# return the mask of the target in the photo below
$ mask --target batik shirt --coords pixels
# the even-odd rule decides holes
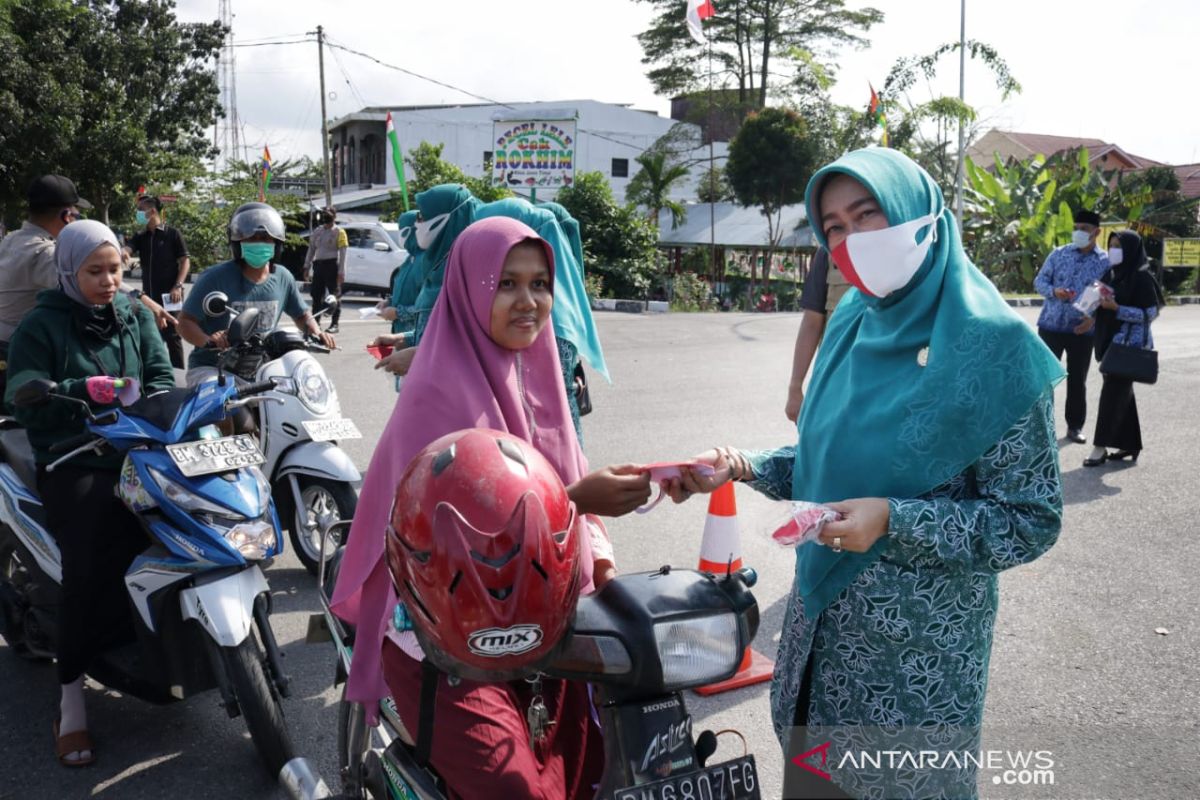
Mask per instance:
[[[1039,330],[1070,333],[1083,322],[1084,315],[1072,306],[1073,300],[1059,300],[1054,294],[1055,288],[1065,288],[1075,292],[1073,297],[1078,298],[1087,287],[1104,276],[1109,268],[1107,254],[1095,248],[1085,252],[1071,244],[1055,249],[1047,258],[1034,281],[1035,290],[1045,299],[1038,321]],[[1086,335],[1093,335],[1090,330]]]
[[[786,749],[806,668],[813,668],[806,715],[809,729],[838,726],[824,737],[848,749],[850,740],[864,731],[898,730],[928,735],[927,749],[946,748],[934,731],[956,731],[956,747],[975,747],[982,718],[993,627],[998,605],[998,572],[1036,559],[1056,542],[1061,523],[1062,498],[1051,394],[1045,396],[969,469],[920,498],[889,498],[889,524],[883,555],[816,617],[806,614],[797,585],[793,586],[784,620],[771,695],[772,715],[777,734]],[[843,789],[856,797],[975,797],[975,771],[966,765],[960,770],[837,773]],[[754,471],[753,488],[775,499],[792,499],[795,447],[746,454]]]

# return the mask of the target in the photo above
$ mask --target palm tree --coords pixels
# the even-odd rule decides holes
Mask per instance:
[[[665,209],[670,211],[672,218],[672,228],[678,227],[686,218],[686,210],[683,204],[671,199],[670,195],[673,188],[677,183],[688,176],[689,168],[682,163],[668,163],[667,153],[649,150],[640,155],[634,160],[642,167],[631,180],[626,189],[626,198],[628,202],[647,208],[649,221],[657,227],[660,210]]]

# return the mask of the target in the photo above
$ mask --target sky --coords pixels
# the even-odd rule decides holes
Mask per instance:
[[[1172,164],[1200,162],[1200,106],[1195,85],[1200,77],[1200,5],[1193,0],[1160,0],[1139,4],[1102,0],[1083,3],[1066,0],[966,0],[967,37],[984,41],[1000,52],[1024,90],[1004,101],[985,67],[967,64],[966,97],[989,127],[1033,133],[1091,137],[1116,143],[1129,153]],[[584,99],[623,103],[669,115],[669,100],[654,95],[635,35],[649,26],[653,7],[634,0],[565,0],[559,4],[506,4],[488,0],[444,0],[440,3],[302,0],[232,0],[234,40],[298,39],[321,23],[329,40],[486,98],[503,102]],[[265,142],[275,159],[321,154],[317,48],[314,43],[237,48],[237,98],[250,158],[257,157]],[[869,31],[866,49],[838,51],[834,102],[865,107],[871,82],[879,88],[897,57],[925,54],[959,37],[960,0],[848,0],[851,8],[870,4],[882,11],[886,20]],[[378,65],[349,53],[327,49],[325,61],[328,114],[331,120],[366,106],[480,102],[477,98]],[[958,56],[946,56],[933,85],[922,83],[911,92],[914,100],[958,92]],[[218,17],[218,0],[178,0],[177,15],[182,21],[210,21]]]

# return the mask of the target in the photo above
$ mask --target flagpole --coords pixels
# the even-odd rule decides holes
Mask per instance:
[[[709,186],[708,190],[710,198],[710,271],[714,281],[717,277],[715,238],[715,197],[714,193],[715,173],[715,167],[713,117],[713,81],[712,48],[711,36],[707,39],[708,59],[708,131],[710,158]]]
[[[958,142],[958,154],[956,184],[956,217],[960,235],[963,228],[963,196],[965,163],[965,126],[962,117],[960,117]],[[960,39],[960,80],[959,95],[960,103],[965,103],[965,20],[966,0],[961,0]]]

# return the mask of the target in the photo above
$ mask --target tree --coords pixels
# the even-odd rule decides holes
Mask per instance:
[[[965,127],[964,148],[977,136],[978,115],[973,107],[952,96],[930,94],[928,100],[914,101],[909,94],[922,80],[929,86],[936,75],[938,66],[944,56],[960,51],[960,42],[946,43],[925,56],[902,57],[894,63],[879,93],[888,118],[888,145],[905,153],[926,169],[942,189],[944,196],[950,201],[956,194],[959,153],[957,143],[959,125]],[[1004,99],[1021,91],[1021,85],[1012,74],[1007,64],[993,47],[975,40],[966,40],[967,57],[988,67]],[[874,125],[874,120],[866,120],[867,125]]]
[[[617,205],[607,179],[600,171],[577,174],[573,184],[560,190],[556,198],[579,223],[588,275],[599,273],[603,280],[604,291],[611,297],[640,298],[646,294],[656,274],[657,231],[634,207]]]
[[[702,203],[714,203],[727,202],[735,199],[732,191],[725,176],[724,168],[715,166],[705,171],[700,180],[698,188],[698,200]]]
[[[837,46],[862,46],[867,43],[862,34],[884,18],[882,12],[869,7],[856,10],[848,8],[845,0],[726,0],[716,3],[717,14],[705,23],[705,30],[712,47],[713,69],[720,86],[737,87],[739,101],[763,108],[771,91],[788,91],[796,64],[796,55],[801,52],[827,54]],[[688,33],[685,24],[686,3],[681,0],[639,0],[654,6],[659,13],[648,29],[637,36],[643,50],[642,62],[650,67],[647,75],[659,95],[674,96],[703,90],[708,84],[709,71],[706,47],[697,44]]]
[[[26,183],[39,173],[58,172],[72,177],[83,195],[96,205],[98,217],[107,222],[111,205],[139,185],[156,179],[149,169],[165,155],[196,158],[212,155],[207,131],[221,112],[214,64],[226,32],[218,22],[186,25],[175,20],[173,0],[13,0],[0,6],[0,130],[0,163],[10,167],[0,170],[0,199],[7,213],[21,205]]]
[[[782,234],[779,226],[782,207],[802,201],[808,181],[820,162],[820,145],[810,134],[804,119],[793,111],[779,108],[768,108],[750,116],[730,145],[726,174],[738,202],[745,207],[758,206],[767,221],[769,244],[772,249],[777,246]]]
[[[450,183],[464,185],[477,198],[483,202],[490,202],[514,196],[506,186],[493,184],[488,176],[480,178],[468,176],[456,165],[441,158],[445,144],[433,144],[423,141],[415,148],[409,150],[404,160],[413,170],[413,178],[407,181],[410,208],[417,193],[438,185]],[[381,219],[396,219],[404,210],[403,199],[399,190],[393,190],[381,209]],[[490,174],[490,169],[485,164],[485,172]]]
[[[670,211],[672,218],[672,228],[676,228],[686,218],[686,210],[683,204],[671,198],[672,189],[691,172],[685,164],[670,161],[666,153],[651,148],[634,159],[641,167],[626,187],[626,202],[646,208],[649,221],[657,229],[660,210],[665,209]]]

